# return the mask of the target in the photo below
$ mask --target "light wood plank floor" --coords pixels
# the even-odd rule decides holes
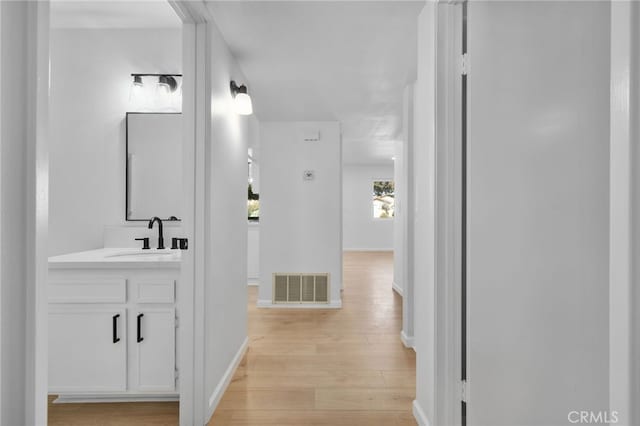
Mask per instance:
[[[416,424],[411,414],[411,403],[415,396],[415,354],[402,346],[399,337],[401,326],[401,299],[391,289],[393,266],[392,254],[379,252],[349,252],[344,255],[344,277],[343,310],[273,310],[255,308],[257,288],[249,288],[249,349],[209,425],[218,426],[403,426]],[[177,425],[177,403],[145,403],[141,404],[79,404],[49,405],[50,425]]]
[[[257,295],[255,289],[250,290],[249,313],[249,350],[209,425],[214,426],[304,426],[394,426],[415,425],[411,412],[411,405],[415,395],[415,353],[404,348],[399,338],[402,320],[402,300],[391,289],[393,274],[393,253],[366,252],[349,252],[344,254],[344,277],[343,310],[274,310],[256,309],[255,304]]]

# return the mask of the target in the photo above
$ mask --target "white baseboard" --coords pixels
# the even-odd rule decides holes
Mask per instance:
[[[393,290],[400,296],[403,297],[403,289],[400,287],[394,282],[393,281],[392,286]]]
[[[343,252],[394,252],[393,248],[342,248]]]
[[[207,418],[205,423],[209,422],[222,397],[233,377],[237,368],[242,360],[248,347],[248,337],[246,337],[218,384],[211,395],[208,402]]]
[[[170,402],[179,401],[179,395],[98,395],[76,394],[78,395],[68,394],[66,395],[60,395],[52,402],[55,404],[80,403],[114,403],[137,402]]]
[[[430,426],[430,423],[424,411],[421,407],[417,400],[414,400],[412,405],[413,407],[413,415],[419,426]]]
[[[401,331],[401,340],[404,346],[407,348],[413,349],[415,351],[414,341],[414,337],[413,336],[409,336],[403,331]]]
[[[257,279],[249,278],[248,281],[248,286],[259,286],[259,280]]]
[[[338,309],[342,308],[342,300],[334,300],[327,304],[323,303],[283,303],[275,304],[269,299],[259,299],[257,302],[257,307],[260,308],[288,309]]]

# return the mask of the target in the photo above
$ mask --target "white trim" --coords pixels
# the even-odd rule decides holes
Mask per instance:
[[[611,73],[610,158],[610,208],[609,327],[609,409],[617,412],[620,424],[628,425],[637,423],[634,411],[634,376],[633,317],[633,289],[635,278],[633,261],[636,257],[638,231],[635,224],[637,188],[634,183],[637,176],[637,152],[634,147],[637,129],[637,83],[636,73],[638,44],[634,41],[638,34],[634,29],[638,19],[638,9],[634,2],[611,2]]]
[[[208,405],[206,421],[205,423],[208,423],[212,416],[220,401],[231,381],[248,348],[248,337],[246,337],[228,367],[218,384],[210,396],[208,401]]]
[[[95,395],[79,394],[77,395],[69,394],[59,396],[52,402],[55,404],[82,403],[116,403],[139,402],[174,402],[180,399],[178,395],[158,395],[136,396],[135,395],[129,396],[115,395],[111,396],[107,395]]]
[[[2,298],[1,296],[2,292],[0,289],[0,395],[1,397],[2,379],[2,365],[4,365],[3,361],[2,350],[3,335],[2,331],[3,329],[1,320],[2,316],[1,308],[2,304]],[[2,90],[2,84],[0,83],[0,164],[1,164],[2,153],[2,130],[3,126],[2,121],[2,104],[1,100],[3,99]],[[2,227],[2,218],[4,215],[4,210],[2,200],[2,193],[0,188],[0,242],[3,240]],[[0,277],[2,277],[2,271],[1,262],[3,250],[0,243]],[[0,421],[2,420],[3,398],[0,397]],[[0,30],[0,60],[1,62],[2,48],[2,33]],[[3,81],[2,76],[2,64],[0,64],[0,81]],[[2,21],[2,8],[0,4],[0,24]],[[0,175],[2,177],[4,171],[0,165]],[[1,184],[2,178],[0,177],[0,187],[1,189]]]
[[[420,426],[430,426],[431,424],[428,419],[424,411],[417,400],[414,400],[412,406],[412,410],[414,418],[418,424]]]
[[[418,31],[418,70],[415,94],[415,140],[421,142],[414,145],[414,163],[425,167],[414,167],[416,200],[414,275],[414,344],[419,355],[417,362],[417,394],[423,398],[421,402],[431,408],[429,413],[433,424],[453,426],[460,425],[460,406],[455,393],[460,367],[459,313],[460,309],[459,288],[460,208],[458,204],[460,183],[460,128],[455,119],[459,114],[459,74],[456,74],[457,59],[461,50],[461,6],[433,1],[427,1],[420,15]],[[428,425],[429,421],[417,400],[414,404],[414,416],[421,425]]]
[[[401,297],[403,297],[403,288],[401,287],[394,281],[393,283],[392,281],[392,289]]]
[[[400,274],[403,280],[402,295],[402,329],[412,336],[415,334],[414,321],[414,252],[415,195],[414,176],[414,138],[415,118],[414,101],[415,81],[406,86],[403,93],[403,124],[404,132],[401,153],[402,178],[403,188],[401,188],[401,200],[396,200],[400,205],[395,207],[401,211],[397,216],[402,218],[403,225],[401,230],[402,234],[401,250],[403,251],[400,262],[402,270]],[[413,336],[410,344],[413,345]]]
[[[195,325],[194,304],[195,282],[197,260],[195,252],[198,248],[199,239],[196,239],[195,189],[196,181],[196,172],[192,171],[200,164],[194,158],[197,145],[196,134],[196,115],[197,107],[195,99],[196,77],[196,24],[184,22],[182,30],[183,56],[183,119],[183,182],[185,186],[183,208],[184,206],[182,226],[184,234],[190,241],[190,250],[182,254],[178,303],[177,308],[181,314],[180,323],[180,344],[177,349],[179,354],[179,370],[182,376],[179,381],[179,392],[181,396],[179,406],[179,421],[182,426],[194,424],[195,400],[194,382],[195,368]]]
[[[274,303],[269,299],[258,299],[256,306],[259,308],[282,309],[338,309],[342,308],[342,300],[334,300],[329,303]]]
[[[25,423],[38,425],[47,423],[48,353],[48,318],[47,291],[48,261],[47,238],[48,234],[49,160],[48,142],[49,132],[49,115],[50,63],[49,40],[50,32],[49,23],[50,13],[48,0],[28,3],[26,28],[32,28],[27,33],[27,91],[25,99],[27,107],[26,156],[26,247],[26,322],[25,326],[26,342],[26,350]]]
[[[404,329],[400,334],[400,338],[404,346],[407,348],[413,349],[415,353],[414,336],[409,336],[405,333]]]
[[[391,252],[391,253],[395,250],[392,248],[370,248],[367,247],[363,248],[343,248],[343,252]]]
[[[193,236],[196,243],[193,247],[195,260],[193,301],[194,333],[193,351],[194,355],[193,378],[193,421],[182,426],[188,426],[205,424],[206,410],[205,378],[206,332],[205,324],[207,307],[205,303],[206,284],[205,280],[206,268],[205,247],[207,242],[206,225],[206,209],[208,198],[206,179],[207,162],[206,147],[211,138],[211,104],[210,100],[211,92],[211,35],[208,23],[198,23],[195,27],[195,86],[196,90],[195,99],[195,167],[194,232]]]
[[[247,285],[252,287],[257,286],[259,286],[259,279],[257,278],[249,278],[247,284]]]
[[[174,10],[180,19],[185,23],[198,24],[205,23],[211,20],[211,16],[204,1],[200,0],[166,0]]]
[[[428,136],[435,139],[434,166],[435,173],[434,198],[435,217],[434,230],[435,239],[434,256],[434,294],[428,295],[434,298],[434,312],[432,317],[434,338],[432,353],[425,356],[434,360],[434,364],[423,368],[431,368],[435,375],[433,390],[424,390],[423,394],[429,392],[434,395],[432,419],[434,424],[461,425],[461,414],[459,409],[458,388],[461,371],[461,270],[461,199],[461,81],[459,77],[459,54],[462,44],[462,8],[460,3],[449,3],[439,2],[431,5],[434,14],[428,26],[432,28],[434,56],[433,81],[428,82],[434,92],[432,109],[435,122],[435,133]],[[422,346],[416,341],[419,352]]]
[[[184,235],[190,240],[190,249],[182,254],[178,309],[181,316],[180,320],[179,369],[180,373],[179,388],[180,397],[179,422],[181,426],[191,426],[197,424],[204,424],[204,375],[204,321],[205,309],[203,305],[204,281],[204,208],[205,158],[204,153],[210,107],[207,97],[207,75],[209,55],[206,23],[212,19],[205,4],[202,0],[167,0],[183,22],[182,31],[183,55],[183,163],[184,207],[182,227]]]

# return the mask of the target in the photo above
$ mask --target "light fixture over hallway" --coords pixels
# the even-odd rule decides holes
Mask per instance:
[[[238,86],[235,81],[232,80],[230,83],[230,88],[232,95],[234,98],[234,108],[235,112],[241,115],[250,115],[253,113],[251,97],[247,93],[247,87],[243,85]]]

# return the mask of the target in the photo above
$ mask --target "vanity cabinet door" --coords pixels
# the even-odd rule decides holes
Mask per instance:
[[[50,308],[49,315],[49,391],[53,393],[69,393],[125,391],[127,386],[127,344],[126,309],[99,307],[89,305],[83,306]]]
[[[174,392],[176,388],[176,360],[175,355],[176,347],[175,308],[167,308],[149,307],[140,305],[136,310],[131,310],[131,321],[136,333],[131,337],[136,365],[135,366],[137,385],[137,391],[144,392]]]

